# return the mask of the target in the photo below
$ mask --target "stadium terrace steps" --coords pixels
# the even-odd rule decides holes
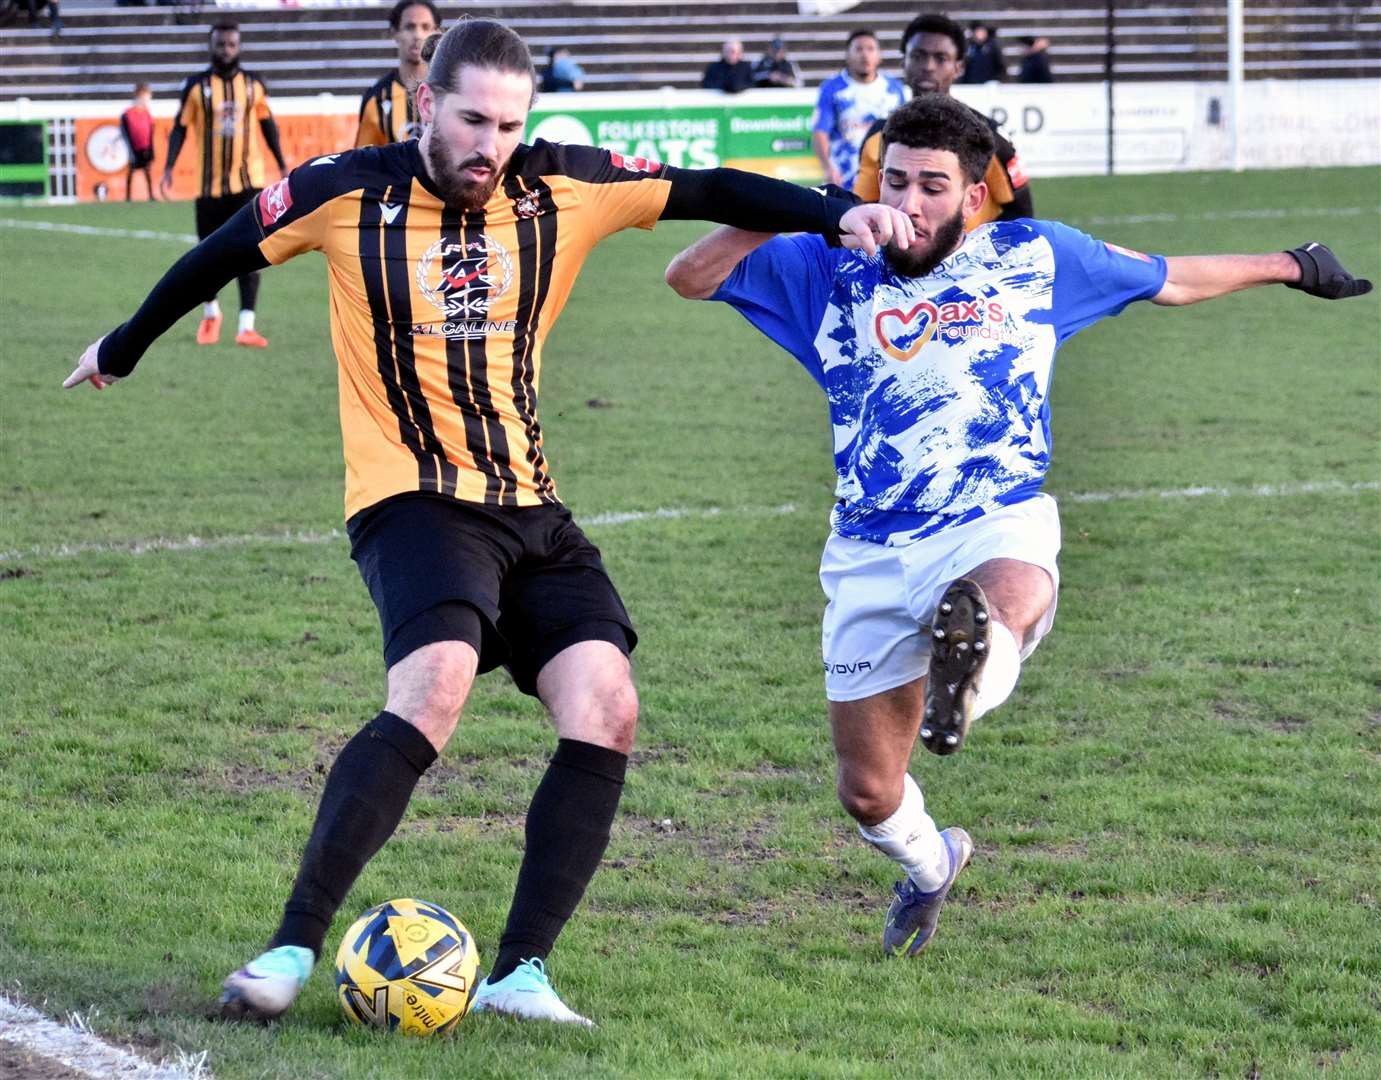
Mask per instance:
[[[221,18],[236,18],[244,29],[246,66],[262,75],[276,95],[329,92],[354,97],[393,62],[393,49],[384,27],[386,3],[347,7],[253,11],[160,7],[130,8],[64,7],[64,36],[54,41],[44,23],[32,30],[22,21],[0,32],[6,63],[0,70],[0,100],[124,97],[136,81],[149,81],[159,97],[176,94],[184,77],[206,65],[205,27]],[[894,72],[901,30],[918,9],[913,0],[870,0],[834,16],[801,17],[796,4],[773,0],[689,5],[662,0],[555,3],[548,0],[513,0],[481,10],[506,22],[526,36],[539,60],[551,46],[569,46],[587,72],[586,88],[608,90],[695,86],[727,35],[740,37],[750,58],[758,56],[772,37],[782,35],[809,85],[816,85],[839,70],[843,38],[857,25],[875,28]],[[1353,1],[1323,4],[1253,3],[1247,9],[1245,56],[1248,77],[1381,77],[1381,5]],[[1221,79],[1227,74],[1226,19],[1221,4],[1163,4],[1124,0],[1115,16],[1115,75],[1120,79]],[[1105,9],[1096,6],[1060,7],[1047,0],[1011,0],[1001,6],[954,9],[965,20],[996,24],[1014,72],[1024,34],[1049,37],[1051,63],[1061,81],[1101,80],[1105,67]],[[476,8],[442,3],[443,16],[449,20]]]

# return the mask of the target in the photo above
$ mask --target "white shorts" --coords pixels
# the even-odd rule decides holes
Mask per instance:
[[[831,534],[822,555],[820,577],[828,602],[822,625],[822,646],[827,698],[832,701],[855,701],[911,682],[927,674],[930,658],[930,623],[941,594],[952,581],[994,558],[1014,559],[1038,566],[1050,573],[1057,599],[1059,583],[1057,560],[1060,544],[1060,525],[1055,499],[1043,494],[901,547],[887,546]],[[1053,601],[1021,645],[1022,658],[1029,655],[1053,624],[1057,600]]]

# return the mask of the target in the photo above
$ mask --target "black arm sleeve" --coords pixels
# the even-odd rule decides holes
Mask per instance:
[[[183,146],[187,130],[185,126],[175,123],[170,132],[167,156],[165,164],[165,172],[171,172]]]
[[[176,262],[157,284],[133,317],[104,337],[99,350],[98,364],[101,374],[127,376],[151,344],[185,314],[238,276],[267,267],[269,263],[259,249],[260,232],[255,213],[255,204],[251,202],[235,213],[224,225]]]
[[[665,175],[672,182],[667,202],[660,216],[662,220],[705,220],[746,230],[764,232],[810,232],[823,235],[831,245],[839,244],[839,219],[858,202],[752,173],[726,168],[691,170],[667,166]]]
[[[120,125],[121,133],[132,156],[133,152],[132,140],[127,118],[123,114],[120,119]]]
[[[260,122],[261,131],[267,146],[276,161],[281,173],[286,171],[286,163],[282,153],[279,132],[275,120],[270,116]]]

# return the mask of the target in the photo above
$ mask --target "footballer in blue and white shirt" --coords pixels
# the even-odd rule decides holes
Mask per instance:
[[[1166,258],[1107,244],[1057,222],[1023,219],[988,223],[965,235],[963,220],[982,204],[993,136],[981,118],[947,96],[927,93],[891,113],[884,131],[880,204],[897,211],[871,251],[831,248],[817,238],[719,230],[680,253],[667,269],[667,281],[683,296],[727,302],[801,363],[826,394],[833,431],[837,503],[820,571],[828,602],[821,630],[826,692],[839,762],[839,795],[865,839],[902,866],[907,875],[889,909],[883,935],[884,951],[914,955],[929,943],[945,896],[974,848],[963,829],[938,831],[907,768],[915,738],[939,755],[958,751],[973,720],[1003,702],[1015,687],[1020,666],[1052,623],[1058,586],[1059,523],[1054,500],[1040,492],[1051,454],[1049,391],[1056,350],[1074,333],[1140,299],[1171,306],[1195,303],[1256,285],[1283,284],[1328,300],[1363,295],[1372,285],[1349,274],[1328,248],[1316,243],[1271,254]]]
[[[876,37],[869,31],[859,30],[849,37],[844,70],[821,84],[812,124],[815,151],[826,168],[825,180],[848,189],[858,174],[860,148],[870,127],[906,100],[908,92],[902,80],[879,72],[881,54]]]

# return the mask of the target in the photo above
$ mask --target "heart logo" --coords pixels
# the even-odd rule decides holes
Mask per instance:
[[[878,312],[875,317],[874,326],[875,335],[883,350],[896,359],[903,362],[911,360],[934,335],[938,327],[939,317],[937,308],[929,302],[923,301],[914,306],[909,312],[904,313],[898,308],[891,308]],[[901,325],[891,334],[884,324],[889,320],[894,320]]]

